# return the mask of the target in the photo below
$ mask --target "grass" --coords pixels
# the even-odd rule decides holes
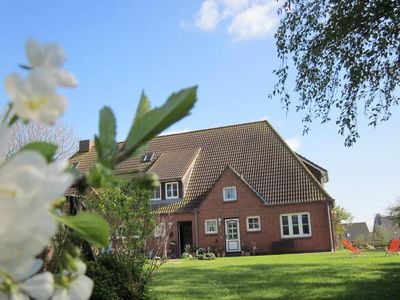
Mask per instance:
[[[172,260],[164,265],[156,272],[152,285],[152,293],[155,299],[241,299],[330,299],[400,299],[400,256],[385,257],[383,252],[369,252],[364,256],[352,258],[347,258],[347,251],[333,253],[299,254],[219,258],[213,261]]]

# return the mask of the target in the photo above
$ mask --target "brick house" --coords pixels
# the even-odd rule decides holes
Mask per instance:
[[[327,171],[316,164],[292,151],[270,124],[265,121],[255,122],[156,137],[150,142],[143,156],[131,159],[118,166],[116,173],[126,178],[134,172],[153,172],[157,174],[161,185],[154,190],[151,205],[154,211],[158,214],[160,222],[154,233],[156,238],[167,234],[176,246],[171,250],[178,256],[184,251],[184,245],[189,244],[195,248],[223,249],[228,253],[236,253],[248,249],[256,253],[333,251],[334,247],[332,219],[331,215],[333,200],[322,187],[328,180]],[[81,171],[87,171],[95,159],[95,152],[90,141],[82,141],[78,152],[70,160]]]

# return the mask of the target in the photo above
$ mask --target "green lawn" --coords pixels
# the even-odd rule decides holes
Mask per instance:
[[[400,299],[400,256],[385,257],[383,252],[368,252],[364,257],[347,258],[348,252],[343,251],[334,253],[300,254],[240,257],[218,258],[213,261],[172,260],[165,264],[156,272],[152,286],[152,291],[155,299],[310,299]]]

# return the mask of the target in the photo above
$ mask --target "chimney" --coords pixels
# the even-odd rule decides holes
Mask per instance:
[[[79,142],[79,152],[89,152],[91,149],[95,144],[93,140],[82,140],[80,141]]]

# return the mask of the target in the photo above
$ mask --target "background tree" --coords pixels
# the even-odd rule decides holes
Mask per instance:
[[[396,203],[389,208],[389,215],[391,219],[396,225],[400,227],[400,199],[399,197],[396,201]]]
[[[55,160],[67,160],[78,150],[78,142],[79,140],[74,131],[71,127],[59,120],[53,125],[49,125],[33,122],[26,124],[20,121],[15,124],[8,152],[7,157],[11,156],[28,143],[41,141],[53,143],[58,146],[55,156]]]
[[[88,273],[95,279],[95,287],[92,295],[93,299],[144,299],[147,297],[148,287],[153,272],[159,265],[159,261],[148,260],[146,254],[146,242],[151,236],[155,227],[155,223],[156,219],[149,205],[150,193],[148,189],[134,181],[130,182],[123,181],[116,186],[103,188],[97,192],[92,194],[85,202],[85,206],[103,215],[110,225],[110,238],[112,245],[112,254],[104,255],[100,255],[97,259],[97,264],[90,264]]]
[[[359,113],[363,112],[370,125],[376,126],[379,121],[385,121],[390,118],[392,108],[399,104],[400,60],[400,7],[397,0],[358,0],[354,1],[320,0],[285,0],[279,13],[283,15],[278,29],[275,35],[278,55],[281,61],[280,67],[274,71],[279,79],[270,97],[279,95],[287,110],[292,102],[287,86],[289,67],[292,63],[297,72],[294,89],[299,98],[296,111],[306,111],[303,120],[305,134],[309,129],[313,119],[320,119],[322,123],[328,122],[333,114],[339,127],[339,133],[346,136],[344,145],[351,146],[359,136],[357,126]]]
[[[336,236],[336,241],[337,243],[341,240],[347,237],[345,235],[346,233],[346,229],[343,223],[352,223],[353,217],[351,213],[341,206],[335,205],[333,210],[334,214],[333,216],[333,220]]]

